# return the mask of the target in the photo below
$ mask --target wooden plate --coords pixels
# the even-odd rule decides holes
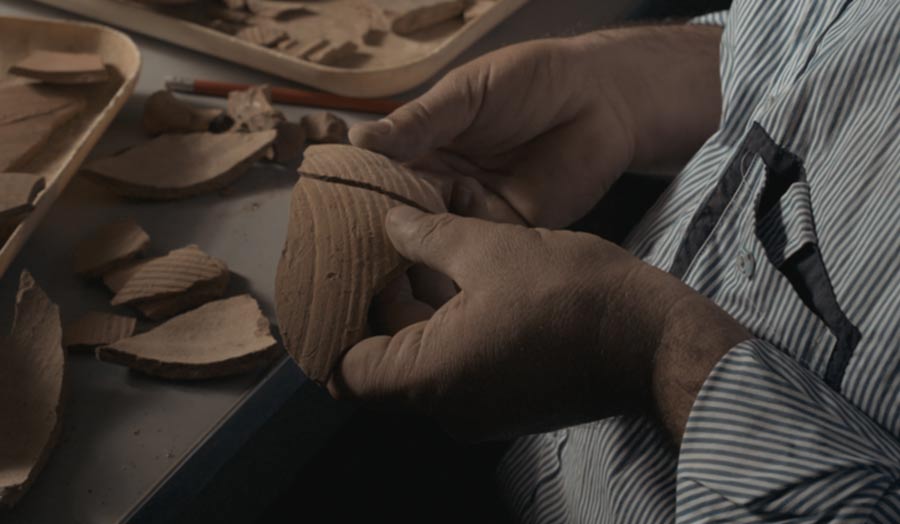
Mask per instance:
[[[0,250],[0,277],[4,273],[53,203],[59,196],[80,165],[133,91],[141,63],[139,51],[129,37],[117,31],[94,24],[7,17],[0,17],[0,84],[10,80],[6,72],[11,64],[17,61],[33,49],[43,49],[59,51],[98,53],[111,68],[111,79],[104,84],[79,87],[87,93],[85,110],[55,132],[46,146],[20,171],[41,174],[45,177],[46,188],[37,198],[34,210],[14,231]]]
[[[169,16],[160,11],[129,0],[35,0],[41,3],[93,18],[304,84],[342,95],[360,97],[390,96],[410,89],[426,81],[473,43],[523,5],[528,0],[497,0],[496,4],[480,17],[465,23],[461,19],[447,22],[406,37],[388,33],[379,46],[366,46],[357,38],[352,38],[354,31],[361,33],[347,13],[358,7],[361,0],[319,0],[314,7],[320,14],[290,23],[300,42],[314,40],[325,32],[339,30],[360,45],[360,55],[344,67],[324,66],[289,56],[278,51],[252,44],[212,28],[191,21],[191,10],[178,11],[183,17]]]

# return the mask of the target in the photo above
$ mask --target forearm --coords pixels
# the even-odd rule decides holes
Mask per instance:
[[[629,170],[639,172],[671,172],[680,169],[718,127],[721,107],[721,96],[719,74],[719,47],[722,30],[715,26],[667,25],[663,26],[623,28],[600,31],[575,38],[573,42],[581,51],[586,62],[584,70],[592,83],[603,84],[601,91],[619,93],[619,104],[624,127],[630,131],[632,146]]]

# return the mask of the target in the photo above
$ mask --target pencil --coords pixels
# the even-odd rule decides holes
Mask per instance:
[[[368,99],[348,97],[328,93],[303,90],[294,88],[278,87],[271,87],[272,101],[277,103],[362,112],[378,114],[389,114],[403,103],[390,99]],[[177,77],[171,77],[166,80],[165,86],[171,91],[209,96],[226,97],[232,91],[249,89],[250,84],[235,83]]]

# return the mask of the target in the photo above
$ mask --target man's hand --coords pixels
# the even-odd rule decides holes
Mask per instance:
[[[464,214],[510,222],[519,221],[551,228],[567,226],[591,210],[624,170],[653,171],[668,170],[685,162],[718,126],[720,99],[717,67],[720,28],[691,26],[668,26],[616,29],[565,39],[541,40],[511,46],[486,55],[449,73],[424,95],[379,121],[355,125],[350,132],[351,143],[436,172],[474,178],[505,200],[513,209],[456,210]]]
[[[627,413],[659,411],[670,430],[679,439],[696,390],[722,353],[749,335],[723,311],[670,276],[644,263],[614,245],[592,235],[503,224],[446,214],[430,215],[405,206],[390,211],[385,225],[392,242],[404,257],[449,275],[462,291],[436,311],[412,299],[402,288],[382,298],[402,327],[394,336],[379,336],[362,341],[346,353],[328,387],[334,396],[410,406],[435,416],[451,433],[471,439],[511,436]]]

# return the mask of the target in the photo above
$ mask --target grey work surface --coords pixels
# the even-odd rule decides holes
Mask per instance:
[[[291,455],[296,467],[311,455],[348,412],[313,388],[288,360],[269,370],[237,378],[197,383],[158,381],[79,354],[68,359],[66,401],[61,439],[34,486],[13,511],[0,515],[0,522],[37,524],[62,522],[85,523],[118,522],[138,515],[146,522],[156,521],[154,510],[177,516],[207,481],[235,454],[246,435],[229,439],[220,434],[244,404],[244,416],[229,432],[251,431],[286,404],[306,426],[291,443],[305,453]],[[120,217],[134,217],[151,235],[153,255],[192,243],[226,261],[236,276],[230,292],[250,291],[273,321],[274,275],[286,228],[290,190],[297,177],[291,171],[261,164],[224,192],[181,201],[161,203],[143,203],[120,199],[89,182],[76,177],[0,282],[0,322],[4,330],[11,316],[13,298],[21,269],[27,268],[60,308],[64,322],[92,309],[108,310],[109,293],[100,285],[83,282],[71,273],[71,253],[75,242],[96,227]],[[111,153],[142,139],[138,124],[143,100],[171,75],[254,83],[285,84],[281,80],[148,38],[132,35],[143,53],[143,69],[135,93],[94,153]],[[640,2],[635,0],[557,2],[550,0],[533,0],[461,57],[456,65],[501,45],[541,36],[579,33],[634,15]],[[76,18],[69,14],[20,0],[2,0],[0,15]],[[207,477],[182,478],[175,494],[165,488],[185,469],[208,473]],[[281,107],[290,118],[296,118],[308,109]],[[369,116],[342,113],[351,122]],[[196,99],[209,104],[222,104],[218,99]],[[242,486],[234,486],[236,496],[244,494]],[[257,414],[246,419],[247,410]],[[230,445],[216,445],[223,439]]]

